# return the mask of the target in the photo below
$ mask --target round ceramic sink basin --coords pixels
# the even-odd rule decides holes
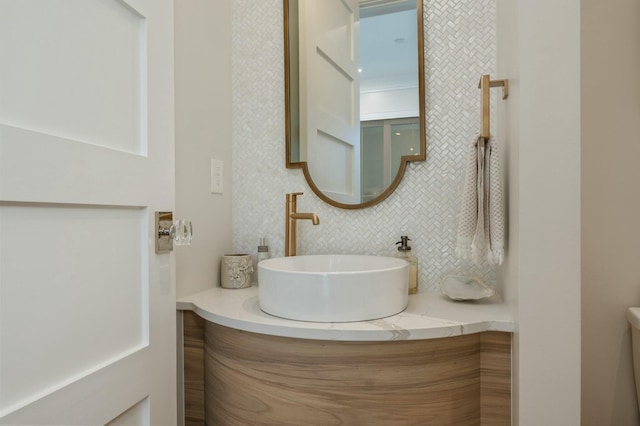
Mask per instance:
[[[390,257],[358,255],[310,255],[278,258],[261,261],[258,265],[259,287],[259,296],[258,300],[261,310],[271,315],[292,320],[319,322],[342,322],[363,321],[381,318],[397,314],[406,308],[408,301],[408,263],[402,259]]]

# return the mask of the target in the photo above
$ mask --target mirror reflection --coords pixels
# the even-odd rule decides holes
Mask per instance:
[[[372,205],[387,197],[400,182],[408,161],[424,160],[426,156],[424,120],[422,0],[285,0],[287,140],[287,168],[302,168],[311,188],[324,200],[333,205],[345,208],[357,208]]]

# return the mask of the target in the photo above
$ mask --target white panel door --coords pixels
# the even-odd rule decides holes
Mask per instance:
[[[154,254],[154,212],[174,210],[173,22],[172,0],[0,0],[0,424],[56,424],[67,425],[142,424],[159,425],[176,423],[175,344],[175,276],[172,254]]]
[[[300,58],[305,58],[300,61],[301,119],[301,131],[307,135],[307,165],[314,182],[322,192],[338,202],[352,204],[361,202],[360,167],[360,153],[358,53],[358,0],[307,0],[300,2]]]

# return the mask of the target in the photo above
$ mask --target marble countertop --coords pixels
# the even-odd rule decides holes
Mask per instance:
[[[246,289],[225,289],[217,287],[177,300],[177,310],[190,310],[207,320],[220,325],[256,333],[286,337],[325,340],[359,341],[415,340],[448,337],[490,331],[514,332],[513,320],[505,303],[497,296],[475,302],[454,302],[441,293],[431,292],[423,292],[409,296],[408,306],[402,313],[386,318],[359,322],[337,323],[328,323],[293,321],[272,316],[261,311],[258,305],[258,288],[254,286]]]

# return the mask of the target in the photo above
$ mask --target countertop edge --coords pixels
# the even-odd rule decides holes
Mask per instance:
[[[409,305],[405,311],[390,317],[368,321],[344,323],[324,323],[295,321],[274,317],[263,312],[258,308],[256,287],[239,290],[222,289],[217,287],[177,300],[176,309],[191,311],[206,320],[223,326],[255,333],[284,337],[320,340],[347,341],[385,341],[433,339],[479,333],[487,331],[514,332],[514,323],[505,304],[496,296],[483,303],[472,302],[468,304],[450,301],[439,293],[425,292],[410,296]]]

